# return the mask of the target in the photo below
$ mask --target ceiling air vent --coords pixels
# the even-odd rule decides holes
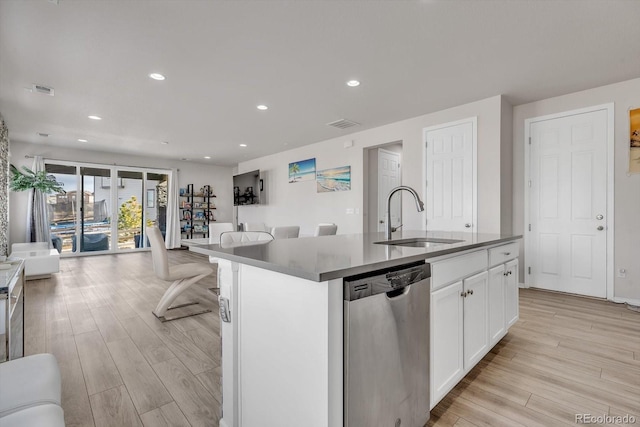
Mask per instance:
[[[54,96],[54,90],[53,88],[42,85],[37,84],[33,84],[32,87],[34,92],[35,92],[51,96]]]
[[[345,119],[341,119],[327,124],[329,126],[335,127],[341,129],[345,129],[354,126],[359,125],[359,123]]]

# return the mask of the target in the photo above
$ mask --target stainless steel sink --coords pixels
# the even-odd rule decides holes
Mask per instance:
[[[408,239],[403,239],[382,241],[374,242],[375,244],[390,245],[413,247],[430,247],[449,244],[464,242],[464,240],[449,239],[439,238],[406,238]]]

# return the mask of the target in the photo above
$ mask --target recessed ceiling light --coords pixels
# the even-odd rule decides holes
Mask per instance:
[[[211,156],[204,156],[204,159],[211,159]]]
[[[76,141],[81,142],[85,143],[89,141],[85,139],[79,139]]]
[[[98,116],[94,115],[89,115],[88,118],[94,120],[102,120],[102,118]]]
[[[357,80],[348,80],[346,84],[351,87],[356,87],[360,85],[360,82]]]
[[[37,132],[37,136],[38,135],[42,137],[47,137],[50,135],[47,133]]]
[[[256,108],[260,110],[267,110],[268,108],[269,107],[263,104],[260,104],[259,106],[258,104]]]
[[[160,81],[165,80],[165,76],[159,73],[152,73],[148,75],[150,76],[149,77],[155,80],[156,80]]]
[[[239,144],[240,147],[247,147],[247,144]]]
[[[161,144],[163,145],[167,145],[170,143],[167,141],[162,141]]]

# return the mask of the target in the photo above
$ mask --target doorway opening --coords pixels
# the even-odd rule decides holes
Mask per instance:
[[[364,150],[364,207],[363,232],[379,232],[384,231],[386,224],[386,201],[390,190],[402,184],[402,172],[401,168],[402,158],[402,141],[395,141],[381,145],[368,148]],[[396,194],[391,201],[391,223],[394,228],[402,224],[402,203],[401,194]]]

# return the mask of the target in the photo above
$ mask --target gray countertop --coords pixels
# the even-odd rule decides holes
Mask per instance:
[[[385,239],[383,233],[352,234],[316,237],[305,237],[290,239],[279,239],[259,244],[222,248],[217,244],[191,244],[187,241],[182,243],[189,245],[191,251],[270,270],[314,281],[324,281],[359,274],[481,247],[519,239],[523,236],[504,234],[492,234],[453,232],[402,231],[393,234],[393,240],[419,237],[440,238],[464,240],[464,242],[420,248],[374,244]]]

